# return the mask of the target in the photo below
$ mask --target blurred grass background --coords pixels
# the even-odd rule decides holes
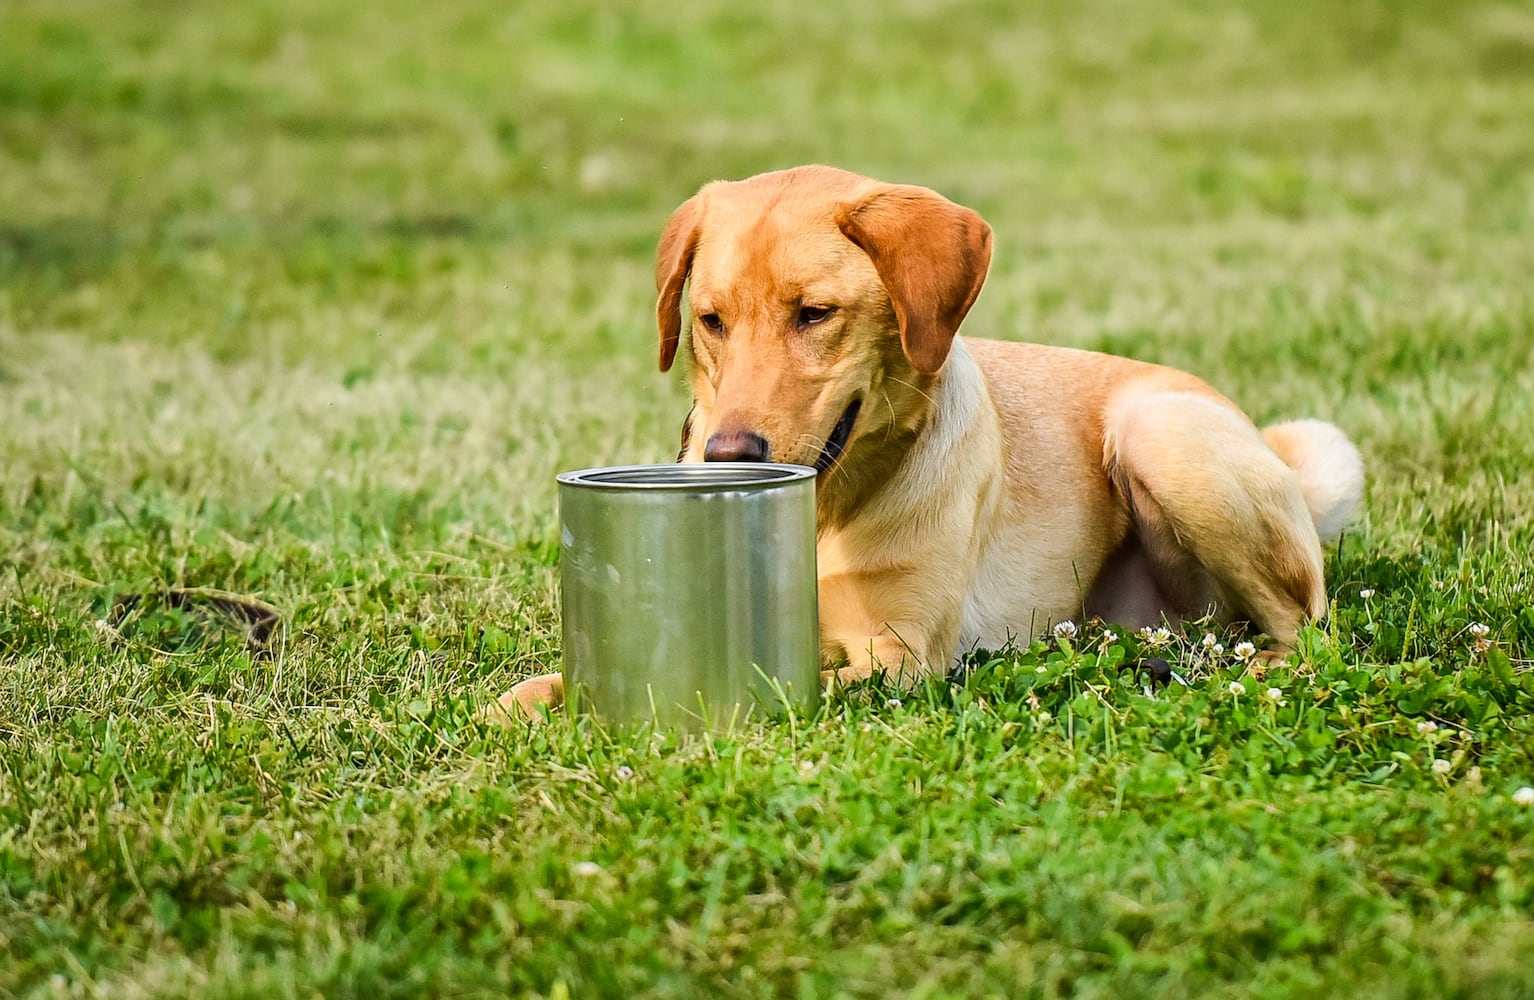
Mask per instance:
[[[558,661],[552,475],[561,469],[672,456],[686,390],[654,371],[652,245],[669,212],[703,182],[813,161],[932,187],[980,211],[997,229],[997,260],[965,332],[1109,350],[1192,369],[1264,420],[1313,414],[1342,424],[1366,452],[1372,481],[1366,519],[1330,564],[1352,662],[1460,661],[1467,621],[1487,621],[1516,665],[1534,642],[1528,563],[1534,532],[1534,8],[1523,2],[980,2],[594,3],[209,3],[7,0],[0,10],[0,666],[2,943],[17,956],[0,992],[287,993],[502,987],[618,983],[599,945],[553,954],[527,978],[401,946],[425,978],[410,979],[388,958],[398,913],[335,887],[368,867],[430,910],[455,857],[488,842],[534,896],[559,882],[538,852],[584,842],[601,824],[558,790],[553,818],[534,819],[548,777],[612,763],[573,734],[470,743],[472,703]],[[203,585],[265,596],[287,616],[275,662],[234,646],[183,645],[174,617],[115,632],[96,627],[120,593]],[[1411,982],[1438,996],[1504,981],[1493,943],[1529,939],[1463,918],[1440,940],[1425,917],[1411,941],[1441,940]],[[891,926],[818,928],[912,988],[920,973],[900,965],[902,913],[963,954],[976,942],[943,937],[908,900]],[[458,750],[388,756],[405,705],[446,712],[435,732]],[[1092,806],[1055,816],[1068,839],[1061,870],[1099,871]],[[1278,863],[1241,887],[1324,910],[1304,871]],[[273,783],[216,747],[196,751],[239,777],[173,775],[212,727]],[[1235,982],[1268,959],[1253,950],[1207,977],[1136,979],[1143,991]],[[1205,872],[1171,908],[1188,939],[1214,948],[1195,902],[1219,877]],[[846,759],[850,782],[902,789],[918,765]],[[78,772],[70,755],[104,743],[139,755],[108,779]],[[1528,896],[1480,886],[1453,904],[1525,920]],[[211,856],[159,858],[155,844],[204,841],[207,822],[231,838]],[[201,896],[236,855],[264,859],[247,881]],[[693,950],[636,936],[634,953],[684,968]],[[909,713],[893,723],[906,739],[939,740],[947,723]],[[698,844],[677,819],[679,841],[646,848],[681,866]],[[807,752],[764,733],[765,782],[779,757]],[[365,805],[319,808],[337,784],[372,796]],[[836,986],[758,957],[808,994]],[[205,918],[205,937],[170,919],[162,898]],[[805,915],[818,891],[814,875],[786,892]],[[373,772],[355,763],[357,733],[373,733]],[[1082,942],[1043,937],[1044,967]],[[670,797],[695,773],[685,760],[661,782]],[[1367,899],[1383,898],[1378,868],[1355,875]],[[879,706],[827,727],[825,747]],[[473,787],[485,797],[443,805],[444,789]],[[301,896],[305,878],[332,886],[333,899]],[[657,972],[649,988],[700,988]],[[1449,905],[1435,887],[1419,912]]]
[[[1416,472],[1455,483],[1529,464],[1527,436],[1500,432],[1502,410],[1528,417],[1529,307],[1534,21],[1522,4],[975,4],[700,6],[683,13],[660,4],[206,5],[9,4],[0,52],[0,311],[13,381],[25,355],[91,377],[150,362],[180,385],[297,372],[331,386],[408,375],[503,395],[510,435],[526,434],[518,413],[548,414],[553,395],[571,405],[573,463],[665,455],[680,398],[675,383],[647,376],[648,255],[667,212],[704,181],[815,160],[937,188],[981,211],[999,231],[996,267],[970,332],[1110,349],[1194,368],[1264,418],[1312,410],[1337,418],[1389,460],[1408,453]],[[1475,517],[1424,509],[1386,474],[1376,512],[1415,522],[1448,516],[1450,533],[1474,527]],[[1459,431],[1500,437],[1491,462],[1457,460]],[[97,400],[120,427],[110,396],[145,393],[156,381],[144,377]],[[1534,509],[1518,487],[1499,517]],[[218,368],[183,379],[177,367],[206,362]],[[548,465],[527,484],[545,502]],[[617,385],[640,401],[594,391]]]

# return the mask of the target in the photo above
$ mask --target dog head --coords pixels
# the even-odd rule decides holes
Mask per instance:
[[[980,291],[991,257],[991,229],[978,215],[925,188],[886,184],[833,168],[811,166],[707,185],[673,213],[659,242],[656,270],[661,371],[670,369],[685,328],[691,348],[694,406],[686,428],[682,460],[778,461],[813,466],[820,470],[823,490],[830,478],[856,479],[855,470],[878,463],[869,442],[893,443],[919,432],[928,412],[927,390],[946,360],[956,331]],[[683,285],[688,287],[688,313],[682,314]]]

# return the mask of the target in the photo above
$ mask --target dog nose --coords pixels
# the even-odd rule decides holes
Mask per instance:
[[[705,461],[765,462],[769,459],[770,446],[764,438],[754,432],[718,432],[710,436],[705,446]]]

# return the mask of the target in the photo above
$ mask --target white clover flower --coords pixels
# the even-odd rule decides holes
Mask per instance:
[[[571,873],[582,878],[589,878],[601,874],[602,870],[601,866],[594,862],[587,860],[578,862],[571,866]]]
[[[1207,649],[1213,649],[1219,644],[1215,633],[1206,633],[1201,640],[1203,646]]]
[[[1373,597],[1375,593],[1375,590],[1368,588],[1360,590],[1359,594],[1360,598],[1367,600]]]
[[[1447,760],[1442,758],[1435,758],[1431,765],[1432,772],[1438,775],[1446,775],[1451,771],[1452,767],[1451,763]]]
[[[1075,638],[1078,632],[1076,624],[1068,619],[1055,624],[1053,627],[1053,633],[1056,638],[1069,640]]]
[[[1281,689],[1276,687],[1269,687],[1266,691],[1267,698],[1276,702],[1282,702],[1283,697],[1283,693]]]
[[[1246,693],[1246,689],[1240,681],[1232,681],[1229,686],[1230,692],[1235,695],[1241,695]]]
[[[1215,655],[1224,654],[1225,648],[1222,643],[1217,643],[1211,648],[1211,652]]]
[[[1477,639],[1484,639],[1490,634],[1491,628],[1484,623],[1476,622],[1471,622],[1468,627],[1468,631],[1471,636]]]
[[[1255,645],[1249,641],[1243,641],[1236,644],[1233,651],[1238,658],[1244,659],[1248,659],[1255,655],[1256,651]]]
[[[898,708],[902,706],[902,701],[898,698],[889,698],[886,702],[886,707],[893,708]]]
[[[1438,727],[1436,722],[1428,720],[1418,722],[1416,726],[1417,732],[1421,735],[1428,735],[1437,731]]]
[[[614,771],[614,777],[620,781],[626,781],[633,777],[634,772],[632,768],[627,765],[621,765]]]
[[[1145,641],[1149,641],[1153,634],[1153,630],[1148,626],[1139,628],[1136,633],[1138,637]]]
[[[815,773],[817,769],[816,764],[812,761],[808,760],[800,761],[799,768],[800,774],[807,777]]]
[[[1524,786],[1516,790],[1512,796],[1512,801],[1519,806],[1528,807],[1534,806],[1534,787]]]

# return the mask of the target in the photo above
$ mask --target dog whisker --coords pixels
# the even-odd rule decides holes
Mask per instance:
[[[801,446],[806,446],[818,453],[823,450],[828,442],[829,439],[810,434],[801,433],[798,438],[797,444]]]
[[[918,393],[930,404],[935,407],[937,406],[936,400],[913,384],[891,375],[885,375],[888,380],[907,387]]]

